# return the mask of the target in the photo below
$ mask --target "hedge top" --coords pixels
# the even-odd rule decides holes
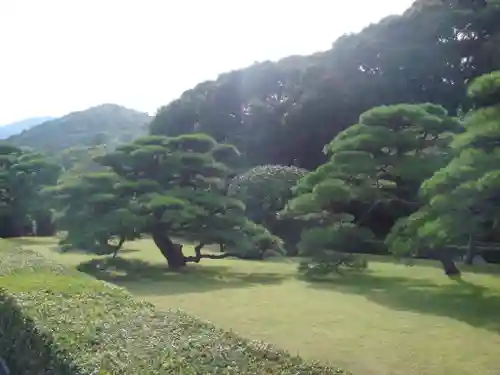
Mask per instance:
[[[309,363],[260,342],[245,340],[232,333],[222,331],[207,323],[202,322],[180,311],[157,312],[151,304],[134,300],[130,294],[123,289],[91,278],[74,270],[68,269],[46,259],[35,252],[15,248],[5,241],[1,241],[0,249],[0,329],[4,334],[0,336],[0,356],[5,358],[11,370],[21,375],[40,374],[40,368],[46,368],[45,373],[60,375],[96,375],[219,374],[292,374],[325,375],[329,374],[346,375],[342,370]],[[22,317],[23,325],[30,324],[34,327],[27,335],[26,328],[13,324],[18,316]],[[27,358],[27,347],[41,351],[35,357]],[[11,350],[5,350],[6,344],[10,345]]]

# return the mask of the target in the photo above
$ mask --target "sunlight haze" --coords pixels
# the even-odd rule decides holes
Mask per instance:
[[[42,0],[0,0],[0,124],[35,116],[57,116],[103,103],[114,103],[153,114],[159,106],[166,104],[199,82],[215,78],[219,73],[246,66],[256,61],[275,60],[293,54],[306,54],[328,49],[336,38],[345,33],[355,31],[390,14],[402,12],[411,4],[412,0],[353,0],[345,2],[321,0],[296,1],[190,0],[177,1],[131,0]]]

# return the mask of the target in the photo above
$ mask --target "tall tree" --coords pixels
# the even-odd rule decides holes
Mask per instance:
[[[60,166],[56,161],[41,154],[29,151],[24,151],[14,146],[4,143],[0,144],[0,177],[1,237],[8,237],[22,236],[32,231],[32,222],[36,223],[37,234],[53,235],[52,215],[45,201],[40,198],[40,192],[44,186],[55,184],[60,172]]]
[[[299,221],[279,218],[278,214],[285,206],[293,194],[292,189],[297,183],[308,171],[294,166],[270,165],[260,165],[252,168],[236,176],[230,181],[228,189],[228,196],[234,197],[243,201],[246,207],[246,213],[249,218],[257,223],[261,224],[273,233],[284,240],[286,249],[288,255],[297,255],[297,250],[296,246],[300,236],[300,231],[303,226]]]
[[[430,249],[441,257],[450,251],[449,245],[463,245],[469,241],[468,263],[473,258],[473,241],[499,225],[500,214],[500,71],[479,77],[469,87],[468,94],[476,108],[464,118],[465,132],[456,136],[452,144],[455,151],[455,156],[446,167],[438,171],[429,179],[422,184],[422,194],[427,204],[419,211],[398,223],[388,241],[394,252],[415,254]],[[447,275],[459,274],[458,268],[449,260],[444,264]]]
[[[249,165],[271,164],[294,165],[311,170],[327,160],[321,152],[325,139],[331,139],[356,121],[360,113],[377,106],[401,103],[419,103],[428,102],[440,104],[452,114],[462,107],[466,110],[471,106],[466,97],[464,88],[468,81],[482,74],[500,68],[500,54],[497,47],[500,36],[500,11],[499,0],[482,1],[464,0],[421,0],[402,15],[389,17],[357,33],[340,37],[328,51],[309,56],[288,58],[274,63],[266,62],[220,76],[216,81],[203,83],[185,93],[177,100],[160,110],[154,120],[151,128],[154,134],[173,135],[201,131],[214,136],[217,140],[234,144],[241,150]]]
[[[179,99],[160,109],[150,125],[151,134],[173,136],[199,132],[210,134],[216,141],[234,144],[242,153],[248,161],[249,165],[264,164],[269,160],[281,160],[280,150],[277,146],[286,131],[283,125],[283,119],[289,107],[293,106],[301,89],[301,72],[304,68],[301,58],[290,57],[283,60],[279,66],[270,62],[255,64],[245,69],[221,74],[216,81],[203,82],[191,90],[186,91]]]
[[[296,184],[307,172],[306,170],[292,166],[272,165],[260,165],[252,168],[236,176],[230,180],[228,191],[228,195],[235,197],[243,201],[246,206],[246,211],[250,218],[257,222],[267,224],[275,219],[276,213],[284,208],[286,203],[292,196],[292,189]]]
[[[315,220],[321,227],[304,231],[302,247],[317,254],[323,263],[325,250],[352,251],[364,252],[375,243],[374,233],[383,239],[398,217],[405,216],[419,208],[417,193],[421,182],[446,162],[449,157],[446,151],[450,133],[461,129],[458,121],[448,116],[444,107],[426,103],[377,107],[362,114],[359,119],[359,123],[350,127],[341,133],[324,148],[330,160],[302,179],[296,188],[297,197],[290,202],[285,213]]]

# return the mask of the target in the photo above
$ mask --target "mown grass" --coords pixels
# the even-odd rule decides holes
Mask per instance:
[[[134,299],[130,293],[44,259],[35,252],[12,248],[4,240],[0,245],[0,358],[4,358],[12,374],[21,375],[55,374],[60,375],[142,375],[181,374],[185,375],[212,374],[230,375],[333,374],[346,374],[340,370],[305,362],[265,343],[245,340],[238,336],[214,327],[180,311],[169,309],[159,312],[151,304]]]
[[[22,239],[22,243],[52,258],[98,277],[125,287],[135,295],[153,303],[161,310],[174,306],[207,320],[224,329],[233,330],[246,337],[267,341],[309,359],[314,359],[344,367],[358,375],[471,375],[498,375],[498,349],[500,345],[500,272],[497,266],[469,268],[460,281],[453,281],[445,277],[439,267],[432,262],[419,262],[413,267],[404,266],[386,258],[373,258],[370,267],[370,271],[362,275],[353,275],[322,283],[312,283],[296,278],[296,265],[294,261],[272,262],[240,261],[236,260],[207,261],[197,265],[191,265],[181,274],[168,272],[163,259],[152,243],[146,240],[128,244],[126,250],[113,266],[101,271],[95,266],[100,262],[93,256],[81,253],[61,254],[54,251],[54,239]]]

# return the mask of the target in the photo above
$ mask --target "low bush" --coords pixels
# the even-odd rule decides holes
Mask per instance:
[[[316,258],[315,261],[304,261],[299,264],[298,271],[304,276],[312,279],[325,277],[337,274],[342,275],[347,272],[360,272],[365,271],[368,267],[368,262],[366,258],[362,256],[353,254],[337,252],[324,253],[321,258]]]
[[[77,271],[65,268],[42,257],[37,253],[12,247],[9,242],[2,241],[0,245],[0,357],[4,360],[13,375],[127,375],[180,374],[184,375],[201,374],[319,374],[347,374],[341,370],[306,362],[264,343],[245,340],[232,333],[221,331],[180,311],[157,312],[151,304],[135,300],[124,289],[96,280]]]

